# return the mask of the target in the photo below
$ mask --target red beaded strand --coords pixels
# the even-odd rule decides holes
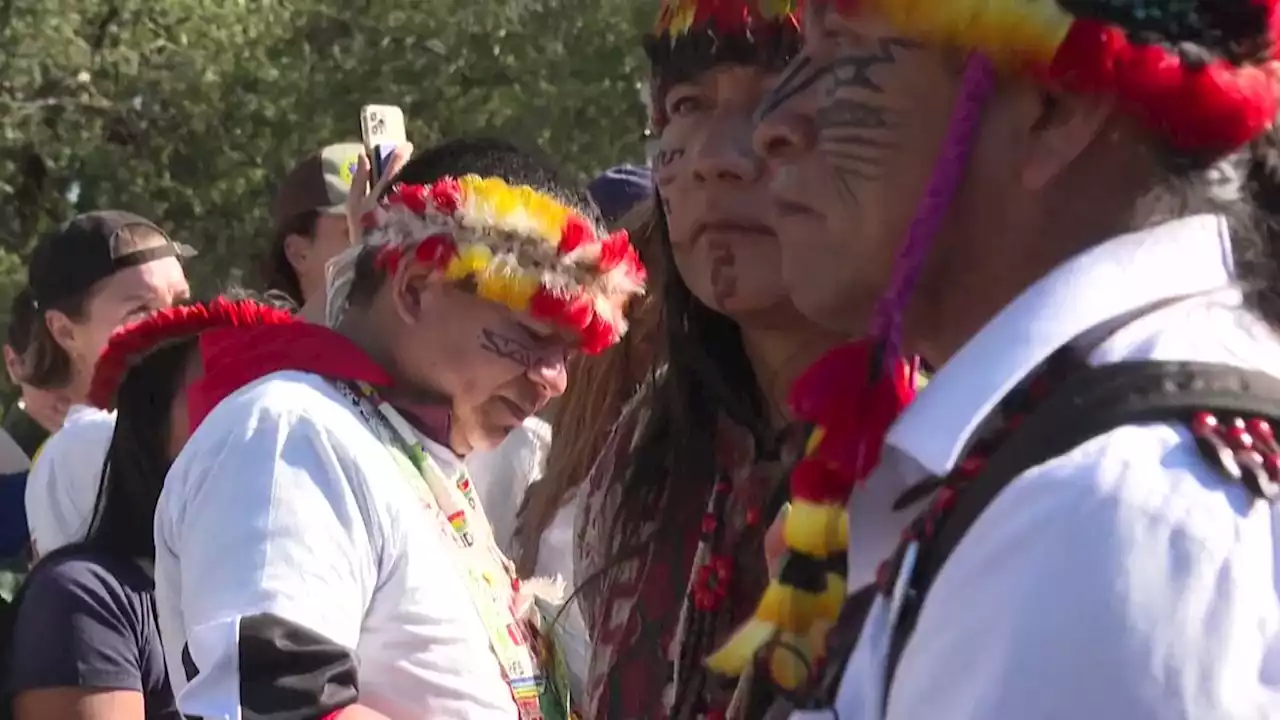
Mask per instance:
[[[1259,497],[1270,500],[1280,499],[1280,450],[1270,423],[1266,419],[1233,417],[1225,421],[1212,413],[1204,412],[1194,416],[1189,424],[1191,432],[1203,454],[1231,476],[1243,482],[1250,491]]]

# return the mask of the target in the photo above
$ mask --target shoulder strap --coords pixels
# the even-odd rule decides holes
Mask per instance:
[[[1009,483],[1029,469],[1066,453],[1089,440],[1126,425],[1160,422],[1185,422],[1201,411],[1249,417],[1280,418],[1280,380],[1264,373],[1215,364],[1190,362],[1130,361],[1090,368],[1075,375],[1065,386],[1050,396],[991,458],[983,470],[958,494],[954,508],[942,519],[935,534],[921,546],[902,611],[892,633],[885,675],[886,699],[897,664],[912,633],[926,595],[941,568],[980,515]]]

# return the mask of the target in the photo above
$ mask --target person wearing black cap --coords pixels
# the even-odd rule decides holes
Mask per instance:
[[[24,289],[15,295],[10,307],[10,320],[4,352],[5,363],[11,380],[20,390],[20,397],[5,410],[0,427],[14,440],[28,460],[33,459],[44,441],[64,423],[69,404],[66,393],[60,389],[49,390],[37,388],[22,381],[22,358],[29,346],[36,314],[29,290]]]
[[[94,505],[105,452],[114,428],[114,416],[83,405],[95,363],[113,331],[126,323],[188,299],[190,292],[181,261],[195,254],[192,248],[174,241],[156,224],[126,211],[94,211],[77,217],[61,230],[40,239],[29,261],[28,285],[35,314],[29,345],[21,358],[21,381],[40,389],[65,391],[72,403],[63,428],[49,438],[34,461],[26,489],[26,508],[35,553],[42,554],[83,537]]]
[[[62,425],[68,406],[65,393],[58,390],[41,390],[21,381],[21,356],[28,347],[35,314],[29,292],[25,289],[16,294],[11,304],[10,322],[3,352],[11,381],[20,388],[20,396],[5,410],[0,427],[0,559],[19,559],[25,563],[30,540],[24,500],[27,479],[32,460],[50,434]]]

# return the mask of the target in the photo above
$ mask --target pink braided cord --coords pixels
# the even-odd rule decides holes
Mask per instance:
[[[890,284],[877,303],[873,317],[872,332],[882,345],[885,369],[891,372],[901,356],[902,340],[902,315],[916,283],[932,242],[939,231],[948,209],[959,187],[972,149],[984,106],[995,87],[995,68],[988,59],[977,53],[971,53],[967,60],[961,83],[961,88],[940,155],[896,262]]]

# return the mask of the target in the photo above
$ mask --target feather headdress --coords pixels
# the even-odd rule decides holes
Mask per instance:
[[[448,280],[472,285],[477,295],[578,334],[582,351],[594,354],[617,342],[626,333],[625,304],[644,293],[646,272],[625,230],[608,234],[579,211],[532,187],[507,185],[502,179],[471,176],[444,178],[430,185],[399,185],[363,218],[362,246],[376,251],[375,265],[392,274],[404,261],[424,262],[440,270]],[[328,305],[329,323],[334,325],[345,309],[350,281],[331,283]],[[345,259],[350,267],[354,254]]]

